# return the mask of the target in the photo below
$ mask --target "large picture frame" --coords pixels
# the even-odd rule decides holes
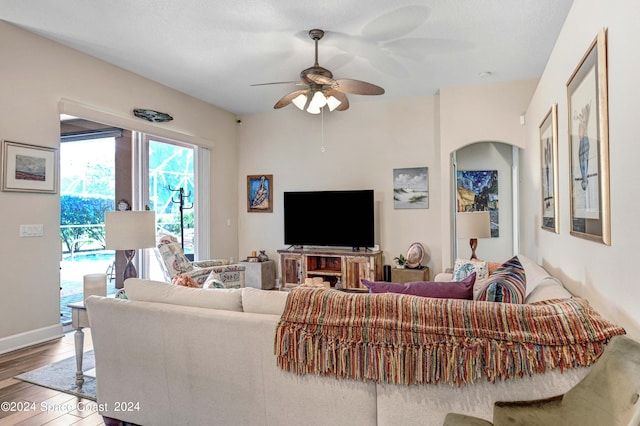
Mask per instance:
[[[58,176],[59,170],[58,149],[3,140],[2,145],[2,162],[1,185],[2,191],[42,193],[49,193],[54,194],[58,192]]]
[[[247,212],[269,213],[273,212],[273,175],[247,175]]]
[[[609,163],[607,69],[607,38],[606,29],[602,28],[591,44],[567,83],[569,144],[570,164],[571,235],[602,243],[607,245],[611,245],[610,230]]]
[[[558,129],[557,104],[554,103],[539,126],[540,142],[541,168],[542,218],[542,229],[548,230],[559,234],[559,207],[558,196],[559,192],[558,175]]]

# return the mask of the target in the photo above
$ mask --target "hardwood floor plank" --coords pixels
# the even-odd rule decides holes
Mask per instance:
[[[75,409],[75,405],[79,399],[72,395],[62,393],[58,393],[58,395],[47,399],[39,404],[37,404],[34,411],[35,415],[19,423],[22,426],[42,426],[65,415],[66,413]]]
[[[0,402],[8,402],[13,403],[9,410],[0,410],[0,426],[39,426],[43,425],[54,426],[68,425],[81,426],[104,426],[103,417],[97,413],[97,404],[92,401],[15,379],[16,375],[42,367],[75,355],[73,332],[66,334],[61,338],[5,354],[0,355]],[[92,346],[90,330],[86,329],[84,351],[90,350]]]

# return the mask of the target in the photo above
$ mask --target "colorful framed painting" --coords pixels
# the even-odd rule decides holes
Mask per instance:
[[[610,245],[610,227],[609,168],[607,69],[607,45],[606,30],[602,29],[590,46],[567,83],[570,165],[571,235]]]
[[[58,169],[59,165],[57,149],[3,140],[2,145],[2,191],[45,193],[55,194],[58,190]]]
[[[273,175],[249,175],[247,178],[247,211],[250,212],[269,213],[273,212]]]
[[[539,128],[540,132],[541,166],[542,212],[542,229],[548,230],[559,234],[559,204],[557,199],[558,189],[558,141],[557,112],[557,104],[553,104],[551,108],[543,120]]]
[[[498,170],[474,170],[472,171],[457,171],[457,176],[456,199],[458,212],[489,211],[491,226],[491,237],[495,238],[499,237],[499,205],[498,174]]]
[[[393,185],[394,209],[429,209],[429,204],[428,167],[415,167],[413,168],[399,168],[393,170]]]

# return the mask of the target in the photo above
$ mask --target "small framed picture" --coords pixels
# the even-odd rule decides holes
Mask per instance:
[[[247,175],[247,212],[260,212],[269,213],[273,212],[273,201],[272,197],[273,191],[273,175]]]
[[[558,147],[557,104],[554,103],[542,122],[540,126],[541,172],[542,202],[542,229],[548,230],[559,234],[559,206],[557,198],[558,190]]]
[[[428,167],[413,167],[411,168],[398,168],[393,170],[393,189],[394,209],[429,209],[429,190]]]
[[[59,165],[57,149],[3,140],[2,145],[2,191],[46,193],[56,194],[58,190],[58,169]]]

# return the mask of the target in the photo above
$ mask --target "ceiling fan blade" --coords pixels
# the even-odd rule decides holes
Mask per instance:
[[[349,101],[346,95],[346,94],[334,89],[331,89],[326,92],[326,96],[329,97],[329,96],[333,96],[341,102],[341,104],[336,107],[335,110],[339,111],[343,111],[349,108]]]
[[[290,104],[293,100],[294,99],[301,94],[304,94],[307,90],[308,89],[304,89],[302,90],[298,90],[290,93],[284,96],[274,105],[274,109],[278,109],[286,106]]]
[[[257,86],[273,85],[284,84],[291,84],[302,85],[306,85],[305,83],[299,80],[295,81],[277,82],[264,83],[254,84],[249,85],[252,86],[250,87]]]
[[[332,87],[341,92],[350,94],[365,95],[381,95],[385,93],[384,89],[380,87],[370,83],[358,80],[350,79],[336,79],[337,86]]]

